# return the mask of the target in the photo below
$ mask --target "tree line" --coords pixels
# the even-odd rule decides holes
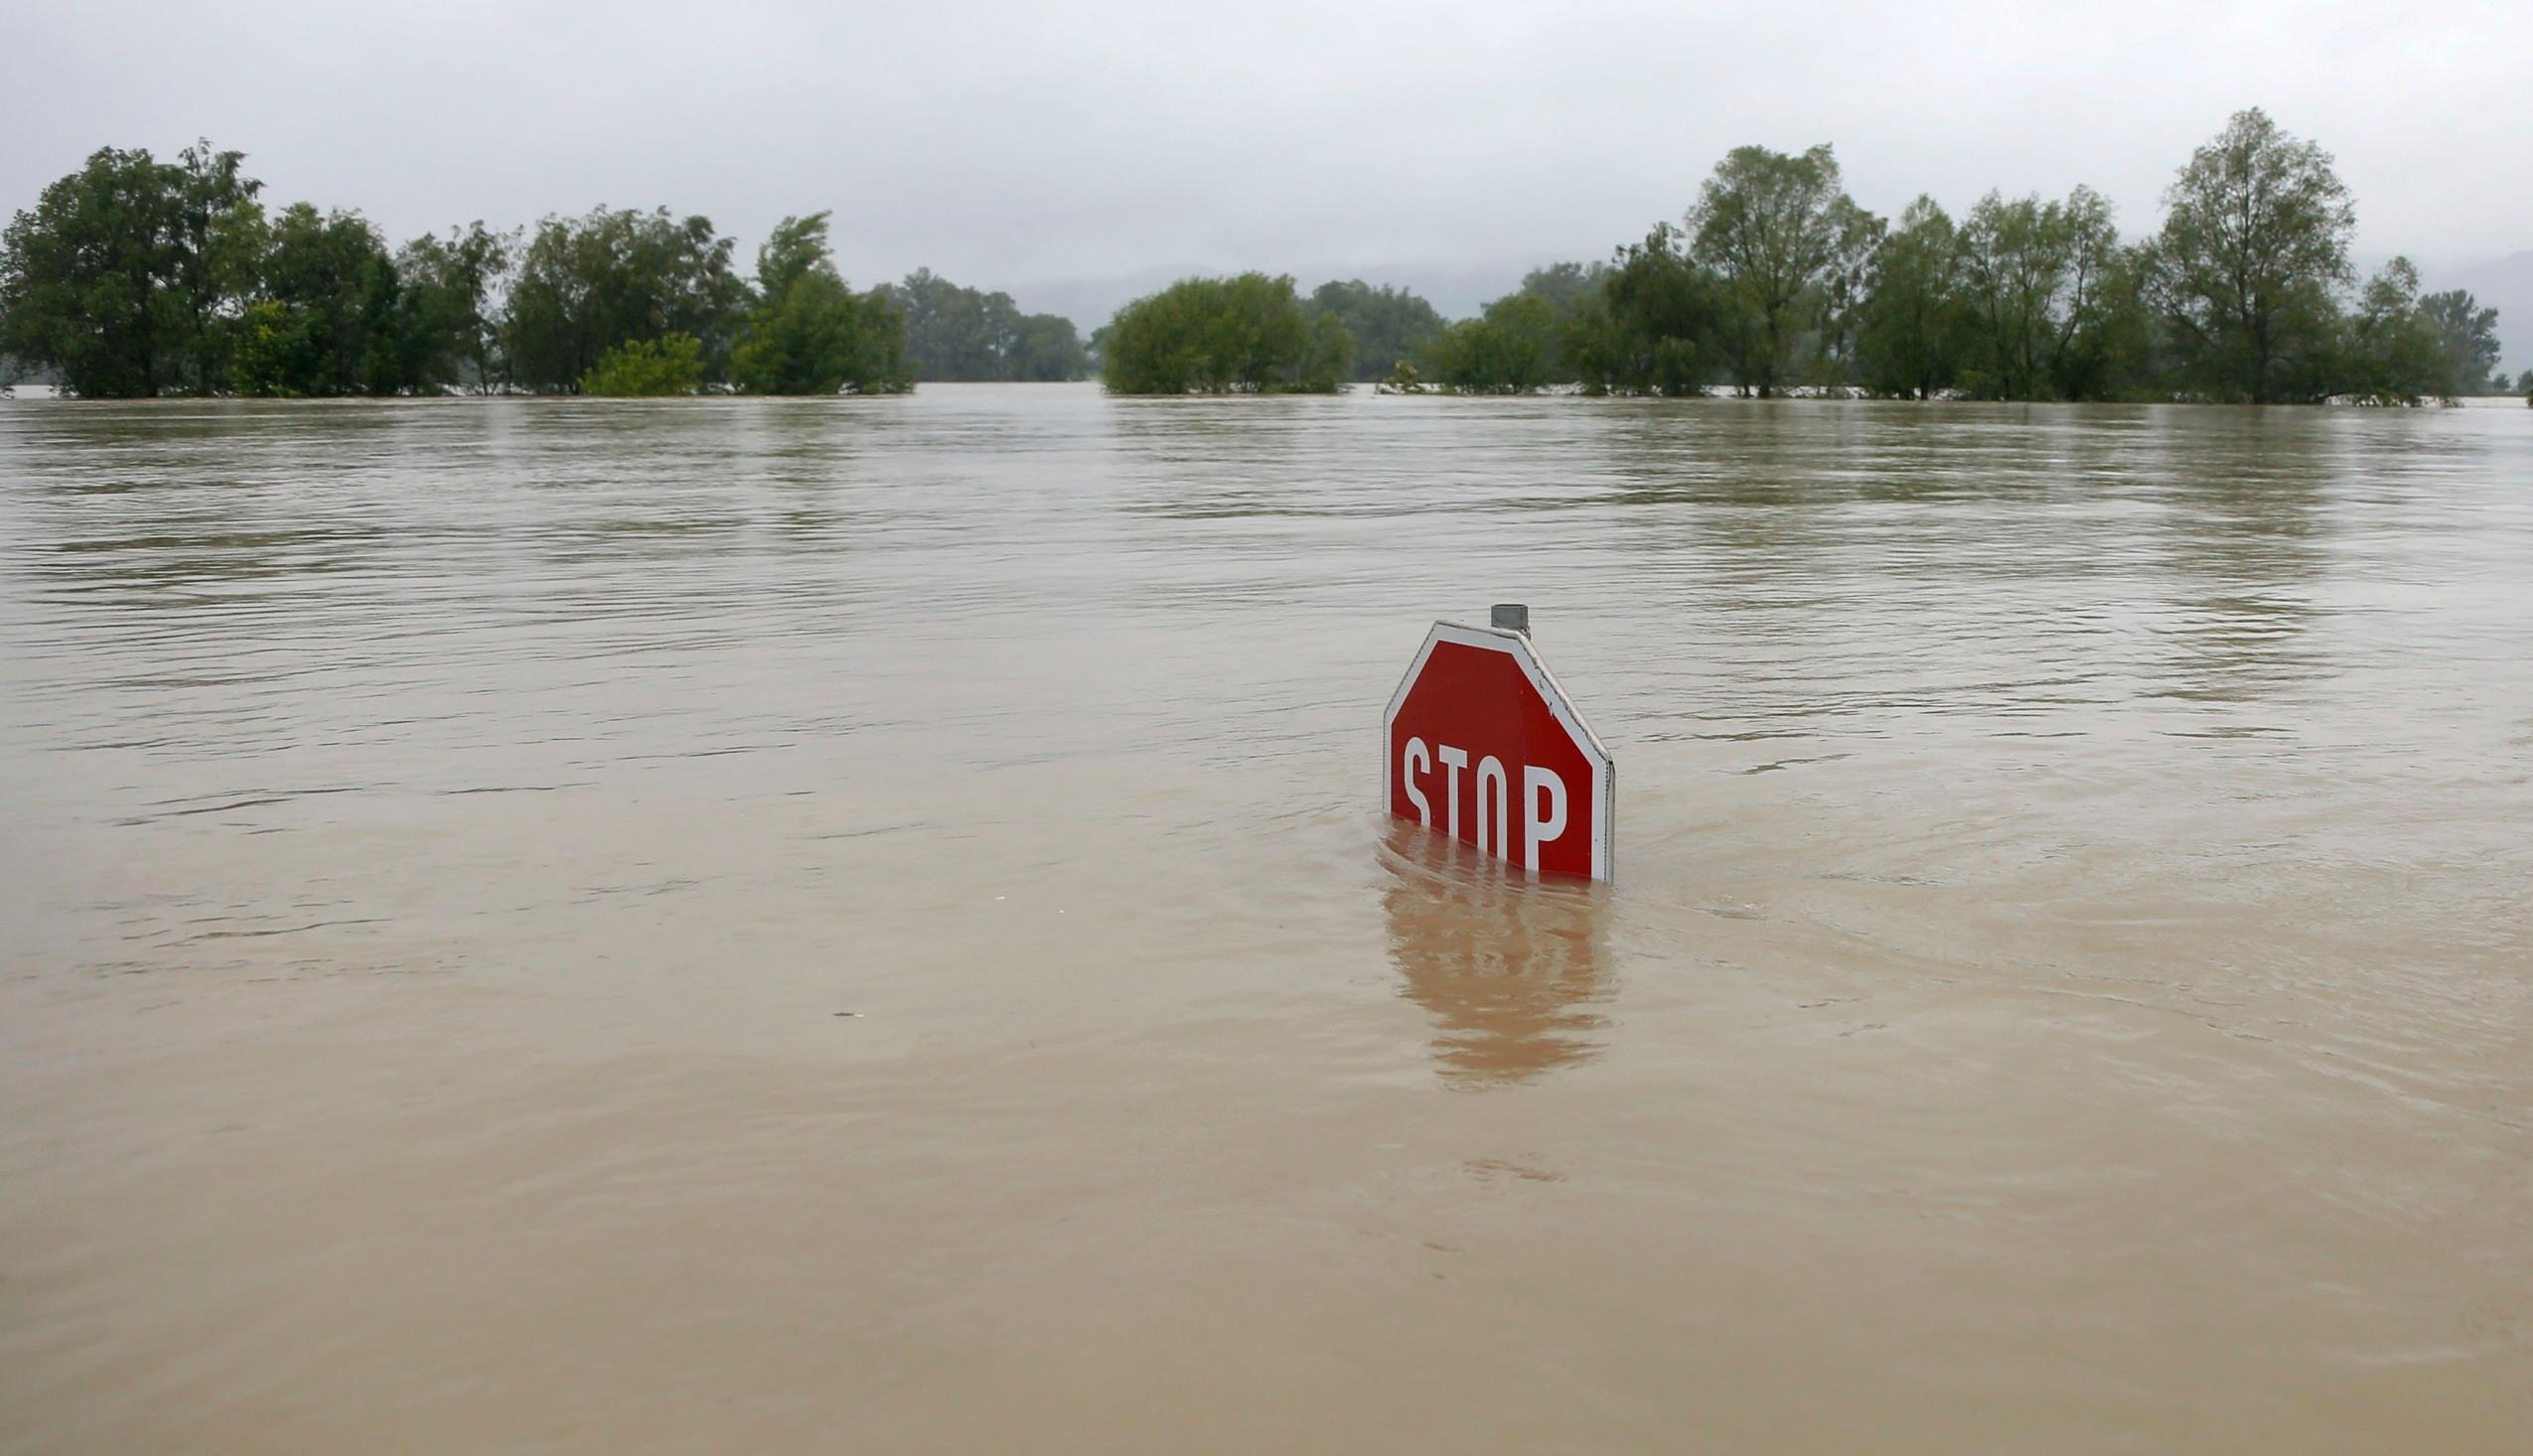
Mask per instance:
[[[2500,387],[2495,314],[2461,290],[2423,295],[2416,267],[2399,257],[2361,284],[2349,260],[2356,211],[2326,152],[2252,109],[2237,114],[2176,173],[2158,231],[2124,242],[2108,199],[2082,186],[2063,198],[1985,196],[1958,218],[1924,196],[1890,220],[1862,208],[1846,193],[1832,147],[1791,154],[1743,146],[1721,160],[1678,222],[1664,221],[1604,262],[1544,267],[1472,318],[1446,323],[1415,295],[1349,281],[1299,296],[1289,279],[1193,280],[1129,306],[1105,333],[1104,377],[1118,392],[1333,388],[1341,375],[1467,392],[1519,392],[1564,385],[1592,393],[1688,395],[1722,386],[1762,398],[1797,390],[1924,399],[2308,401],[2335,398],[2409,404]]]
[[[1915,398],[2421,402],[2497,386],[2496,313],[2459,291],[2427,294],[2406,258],[2359,282],[2349,258],[2356,210],[2327,153],[2248,109],[2177,170],[2157,231],[2124,240],[2108,200],[2084,186],[2061,198],[1986,196],[1957,218],[1926,196],[1886,219],[1853,201],[1829,145],[1794,154],[1742,146],[1719,162],[1685,212],[1600,261],[1543,267],[1473,317],[1450,322],[1412,291],[1346,279],[1302,295],[1288,276],[1190,278],[1125,306],[1085,345],[1071,321],[919,271],[857,292],[835,270],[826,213],[785,218],[741,271],[732,241],[703,217],[603,208],[504,232],[477,222],[393,246],[359,212],[266,204],[240,153],[199,144],[164,162],[144,150],[100,149],[0,234],[0,355],[52,371],[69,391],[86,396],[405,394],[449,391],[823,394],[906,390],[919,380],[1101,378],[1118,393],[1333,391],[1354,380],[1479,393],[1564,388],[1626,394],[1828,392]]]
[[[1053,315],[1021,315],[1006,295],[962,288],[923,269],[900,283],[855,291],[834,268],[827,213],[785,218],[742,273],[733,243],[704,217],[605,208],[505,232],[477,222],[392,247],[362,214],[297,203],[270,210],[238,153],[201,143],[164,162],[144,150],[102,149],[50,187],[0,234],[0,355],[54,373],[70,392],[88,397],[387,395],[465,390],[667,394],[717,387],[764,395],[901,391],[920,379],[1078,378],[1088,365],[1073,323]]]

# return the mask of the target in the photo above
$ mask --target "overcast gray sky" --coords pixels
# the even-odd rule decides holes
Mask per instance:
[[[840,265],[862,283],[924,266],[1096,322],[1121,291],[1195,268],[1352,273],[1419,285],[1458,312],[1544,259],[1596,256],[1680,212],[1728,146],[1834,143],[1857,199],[1891,214],[1922,190],[1958,210],[1990,188],[2059,194],[2081,181],[2111,196],[2128,232],[2150,229],[2171,171],[2236,108],[2255,104],[2333,151],[2360,205],[2362,254],[2410,253],[2437,273],[2533,247],[2533,2],[2448,4],[2430,13],[2371,3],[2001,5],[1378,3],[982,5],[978,4],[159,4],[0,0],[0,212],[15,212],[100,144],[173,151],[198,134],[246,151],[275,198],[361,208],[395,237],[476,218],[507,225],[602,203],[703,212],[749,246],[783,214],[832,208]]]

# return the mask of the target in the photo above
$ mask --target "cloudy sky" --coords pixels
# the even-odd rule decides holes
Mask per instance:
[[[246,151],[275,198],[361,208],[396,237],[478,217],[504,225],[604,203],[703,212],[750,245],[783,214],[830,209],[846,275],[869,282],[924,266],[1094,321],[1124,294],[1186,270],[1255,267],[1415,283],[1457,312],[1555,257],[1595,257],[1682,209],[1726,147],[1833,142],[1858,200],[1891,214],[1922,190],[1959,209],[1990,188],[2057,194],[2086,182],[2112,197],[2128,231],[2152,228],[2170,172],[2236,108],[2255,104],[2332,150],[2360,205],[2362,255],[2409,252],[2438,277],[2533,247],[2533,3],[2450,4],[2416,20],[2385,4],[1975,5],[1398,3],[976,5],[955,3],[259,4],[0,0],[0,212],[16,211],[100,144],[173,151],[198,134]]]

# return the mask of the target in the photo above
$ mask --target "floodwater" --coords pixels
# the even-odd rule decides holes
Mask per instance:
[[[1385,398],[1113,402],[1085,386],[931,386],[911,398],[802,402],[0,405],[0,1438],[5,1451],[2524,1451],[2533,1434],[2533,413]],[[1620,763],[1616,884],[1524,883],[1378,818],[1378,715],[1429,621],[1526,600],[1539,645]]]

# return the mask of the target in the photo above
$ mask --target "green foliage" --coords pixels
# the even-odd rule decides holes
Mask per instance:
[[[665,208],[650,212],[600,208],[580,218],[547,218],[528,242],[512,292],[505,341],[513,380],[530,390],[569,390],[596,367],[602,355],[628,342],[683,333],[700,344],[707,378],[718,374],[741,322],[749,291],[732,269],[733,240],[717,235],[705,217],[673,218]]]
[[[1804,372],[1798,351],[1821,327],[1835,272],[1853,266],[1861,244],[1855,208],[1842,191],[1840,171],[1831,147],[1823,144],[1795,157],[1754,146],[1735,148],[1715,169],[1688,217],[1692,255],[1718,276],[1724,313],[1718,341],[1732,380],[1746,390],[1766,397]]]
[[[1376,381],[1392,377],[1401,364],[1415,356],[1442,331],[1443,320],[1428,302],[1410,291],[1386,285],[1376,287],[1359,279],[1324,283],[1310,295],[1308,306],[1316,312],[1336,317],[1356,346],[1351,377],[1358,381]]]
[[[1555,370],[1562,323],[1553,302],[1541,294],[1522,292],[1502,297],[1487,305],[1481,317],[1449,324],[1431,347],[1430,373],[1452,391],[1467,393],[1515,393],[1533,391],[1558,381]]]
[[[2143,334],[2130,268],[2118,239],[2108,201],[2081,186],[2063,203],[2030,197],[2009,202],[1992,192],[1975,207],[1958,232],[1958,284],[1969,350],[1960,378],[1966,391],[1982,398],[2068,399],[2113,397]]]
[[[1608,265],[1565,262],[1532,270],[1517,291],[1488,303],[1478,318],[1447,325],[1424,349],[1424,372],[1455,392],[1520,393],[1580,379],[1581,363],[1570,351],[1577,346],[1587,353],[1601,345],[1609,327],[1601,290],[1609,272]]]
[[[2148,292],[2167,329],[2185,386],[2204,397],[2259,402],[2316,398],[2329,391],[2328,356],[2336,330],[2334,294],[2353,277],[2347,254],[2355,223],[2353,206],[2326,152],[2282,130],[2256,107],[2236,114],[2219,136],[2197,150],[2166,193],[2167,218],[2151,255]]]
[[[1118,392],[1338,390],[1347,378],[1512,393],[1573,382],[1593,393],[1694,394],[1721,379],[1763,396],[1797,386],[1917,398],[2312,400],[2335,396],[2402,404],[2503,386],[2494,312],[2459,290],[2420,296],[2418,273],[2402,260],[2359,288],[2347,258],[2355,212],[2327,154],[2253,110],[2240,112],[2175,175],[2161,227],[2147,243],[2123,247],[2107,201],[2082,186],[2063,199],[1984,197],[1959,222],[1922,197],[1892,225],[1845,196],[1833,150],[1734,149],[1705,181],[1682,228],[1663,224],[1604,263],[1541,267],[1475,318],[1448,325],[1413,292],[1346,279],[1297,300],[1289,277],[1193,278],[1126,307],[1093,339],[1105,382]],[[239,153],[197,143],[171,161],[108,147],[51,186],[0,234],[0,379],[34,373],[79,395],[243,392],[279,396],[511,389],[680,392],[726,382],[749,392],[822,394],[909,388],[913,378],[1076,378],[1090,362],[1073,324],[919,270],[898,284],[857,295],[834,269],[825,213],[784,219],[759,251],[753,284],[733,271],[731,242],[700,217],[605,209],[543,221],[526,239],[474,223],[393,250],[358,213],[295,205],[267,214]]]
[[[1587,392],[1686,396],[1702,392],[1713,370],[1714,338],[1721,315],[1714,280],[1687,254],[1684,235],[1668,223],[1658,224],[1642,242],[1621,248],[1592,293],[1578,304],[1564,336],[1564,355]]]
[[[497,296],[517,253],[520,234],[495,232],[479,220],[462,229],[452,228],[445,238],[429,234],[410,241],[396,254],[396,267],[406,293],[406,313],[414,337],[408,346],[419,360],[418,374],[434,383],[463,382],[478,392],[490,392],[508,382]]]
[[[47,187],[33,212],[19,212],[0,239],[0,351],[54,366],[70,391],[86,396],[149,396],[168,389],[210,390],[222,386],[224,363],[216,334],[230,257],[224,242],[228,219],[260,187],[240,174],[241,153],[214,151],[204,142],[186,150],[177,164],[159,163],[145,150],[100,149],[77,171]]]
[[[653,340],[634,340],[610,348],[578,383],[582,394],[613,397],[664,397],[698,393],[705,379],[704,344],[689,334],[674,333]]]
[[[2436,326],[2455,378],[2459,382],[2461,392],[2477,392],[2484,388],[2506,393],[2503,376],[2495,373],[2501,356],[2495,330],[2499,311],[2480,307],[2468,291],[2452,290],[2429,295],[2419,301],[2420,311]]]
[[[2451,401],[2470,387],[2463,377],[2464,364],[2450,348],[2440,321],[2421,307],[2418,272],[2406,258],[2396,257],[2366,283],[2356,309],[2342,323],[2342,341],[2335,364],[2336,391],[2366,404],[2415,405],[2431,400]]]
[[[1088,358],[1073,321],[1053,314],[1023,315],[1008,294],[965,288],[922,268],[885,290],[904,317],[908,349],[917,377],[950,381],[1054,381],[1081,377],[1088,369]]]
[[[1305,312],[1296,296],[1292,278],[1253,272],[1229,278],[1191,278],[1121,308],[1102,337],[1102,378],[1112,392],[1134,394],[1265,392],[1337,392],[1350,369],[1354,343],[1333,314]]]
[[[1956,387],[1971,347],[1971,312],[1965,297],[1960,241],[1953,219],[1930,198],[1921,196],[1903,212],[1898,226],[1885,236],[1865,303],[1858,347],[1861,377],[1868,391],[1888,396],[1927,399]]]
[[[758,252],[758,301],[730,358],[730,377],[747,393],[830,396],[847,388],[856,393],[899,392],[912,386],[914,372],[906,355],[904,319],[884,289],[856,296],[832,266],[825,213],[785,219]]]
[[[146,152],[105,150],[47,190],[35,213],[19,215],[0,250],[0,346],[56,366],[74,393],[139,397],[169,391],[289,395],[388,393],[439,388],[480,353],[494,280],[504,263],[499,237],[482,231],[414,244],[395,258],[360,215],[295,205],[269,217],[256,199],[260,185],[241,175],[242,154],[202,144],[186,149],[175,164],[156,163]]]
[[[240,320],[233,355],[232,383],[237,392],[250,396],[291,397],[308,392],[299,385],[321,368],[320,352],[308,320],[277,301],[266,300],[250,304]]]
[[[266,224],[241,226],[240,236],[252,238],[257,297],[242,317],[234,386],[242,393],[305,396],[395,392],[423,384],[426,364],[397,270],[373,228],[356,213],[321,214],[308,204],[293,204]]]

